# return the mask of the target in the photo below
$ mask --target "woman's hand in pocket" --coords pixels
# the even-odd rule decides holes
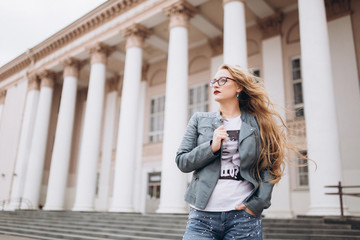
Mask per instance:
[[[256,216],[256,214],[254,213],[248,208],[243,204],[239,206],[237,206],[234,208],[237,210],[243,210],[243,209],[248,213],[251,215]]]

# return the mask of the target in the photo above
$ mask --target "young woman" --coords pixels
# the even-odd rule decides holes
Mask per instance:
[[[219,69],[214,78],[210,83],[215,99],[220,105],[219,112],[207,112],[195,113],[191,118],[176,157],[176,163],[182,172],[193,172],[193,177],[185,195],[185,199],[190,205],[189,220],[183,240],[197,240],[214,239],[218,240],[237,239],[262,239],[262,223],[261,214],[264,208],[269,208],[273,185],[280,180],[287,149],[293,149],[288,143],[284,130],[286,127],[280,115],[276,112],[263,86],[259,83],[254,76],[236,66],[224,64]],[[278,126],[279,121],[283,126]]]

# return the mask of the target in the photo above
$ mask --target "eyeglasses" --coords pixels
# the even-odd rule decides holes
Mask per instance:
[[[227,77],[222,77],[217,80],[213,79],[215,80],[210,80],[209,85],[211,86],[209,87],[213,87],[217,82],[219,86],[225,85],[228,80],[232,80],[235,81],[237,80]]]

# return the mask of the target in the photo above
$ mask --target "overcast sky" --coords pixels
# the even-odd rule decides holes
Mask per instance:
[[[49,37],[63,28],[70,24],[90,11],[106,1],[107,0],[0,0],[0,67],[4,65],[15,58]]]

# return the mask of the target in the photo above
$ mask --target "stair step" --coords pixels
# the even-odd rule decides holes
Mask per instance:
[[[119,221],[104,222],[98,221],[75,221],[70,219],[66,219],[66,223],[71,223],[72,225],[83,226],[105,227],[112,226],[116,227],[123,226],[128,226],[132,224],[135,224],[135,222]],[[169,222],[165,223],[158,222],[154,221],[150,222],[136,222],[137,227],[138,226],[150,228],[172,228],[180,226],[186,226],[186,222],[180,223],[178,224]],[[56,220],[36,219],[31,222],[31,223],[42,224],[46,223],[45,224],[49,223],[54,224],[63,224],[65,220]],[[0,218],[0,223],[3,222],[8,222],[6,223],[14,222],[12,223],[20,222],[24,223],[29,222],[25,219],[19,218],[14,218],[4,219]]]
[[[75,226],[67,224],[56,225],[42,224],[37,224],[23,223],[19,224],[13,223],[2,223],[0,226],[5,227],[13,227],[22,226],[22,228],[27,229],[35,229],[39,228],[46,229],[46,228],[51,229],[66,229],[70,231],[75,230],[82,230],[92,232],[96,232],[101,231],[111,233],[117,233],[125,231],[144,232],[153,232],[159,234],[175,234],[182,235],[185,230],[185,228],[181,229],[177,228],[176,229],[170,228],[144,228],[136,226],[120,226],[112,228],[109,227],[97,228],[90,226]]]
[[[360,231],[356,230],[348,231],[350,230],[332,229],[325,229],[327,230],[319,229],[307,229],[287,228],[270,228],[264,227],[264,230],[269,234],[273,233],[275,234],[279,233],[294,234],[312,234],[329,235],[333,236],[333,235],[350,236],[359,236],[359,240],[360,238]]]
[[[22,240],[25,240],[26,237],[26,240],[30,239],[34,239],[51,240],[57,240],[57,238],[50,238],[42,236],[38,236],[30,234],[24,234],[15,232],[5,231],[0,230],[0,239],[2,239],[7,240],[11,238],[11,240],[13,236],[22,237]],[[15,240],[17,240],[16,238]]]
[[[298,240],[296,239],[305,240],[359,240],[360,236],[350,236],[336,235],[332,235],[312,234],[297,234],[279,233],[264,233],[264,240]]]
[[[5,232],[10,233],[14,235],[22,234],[22,236],[27,235],[31,236],[35,236],[39,239],[56,239],[79,240],[91,240],[98,239],[96,240],[102,239],[117,240],[121,239],[122,240],[157,240],[160,236],[154,236],[152,237],[148,236],[144,236],[134,235],[126,233],[119,233],[115,234],[107,233],[95,233],[83,231],[73,231],[63,230],[64,232],[57,230],[53,231],[48,231],[45,229],[26,229],[19,227],[8,227],[4,228],[0,226],[0,233]],[[176,239],[180,239],[182,236],[176,238],[167,236],[166,238],[160,238],[161,239],[171,240]]]
[[[36,239],[52,240],[56,239],[83,240],[103,239],[114,240],[158,240],[162,239],[169,240],[181,239],[186,227],[188,216],[184,214],[147,214],[143,215],[134,213],[81,212],[61,211],[37,211],[31,210],[25,211],[21,210],[19,211],[8,211],[0,212],[0,239],[6,235],[14,235]],[[355,240],[360,240],[360,230],[355,230],[351,229],[351,224],[339,221],[334,221],[330,223],[323,217],[301,217],[293,219],[263,219],[263,231],[265,240]]]

